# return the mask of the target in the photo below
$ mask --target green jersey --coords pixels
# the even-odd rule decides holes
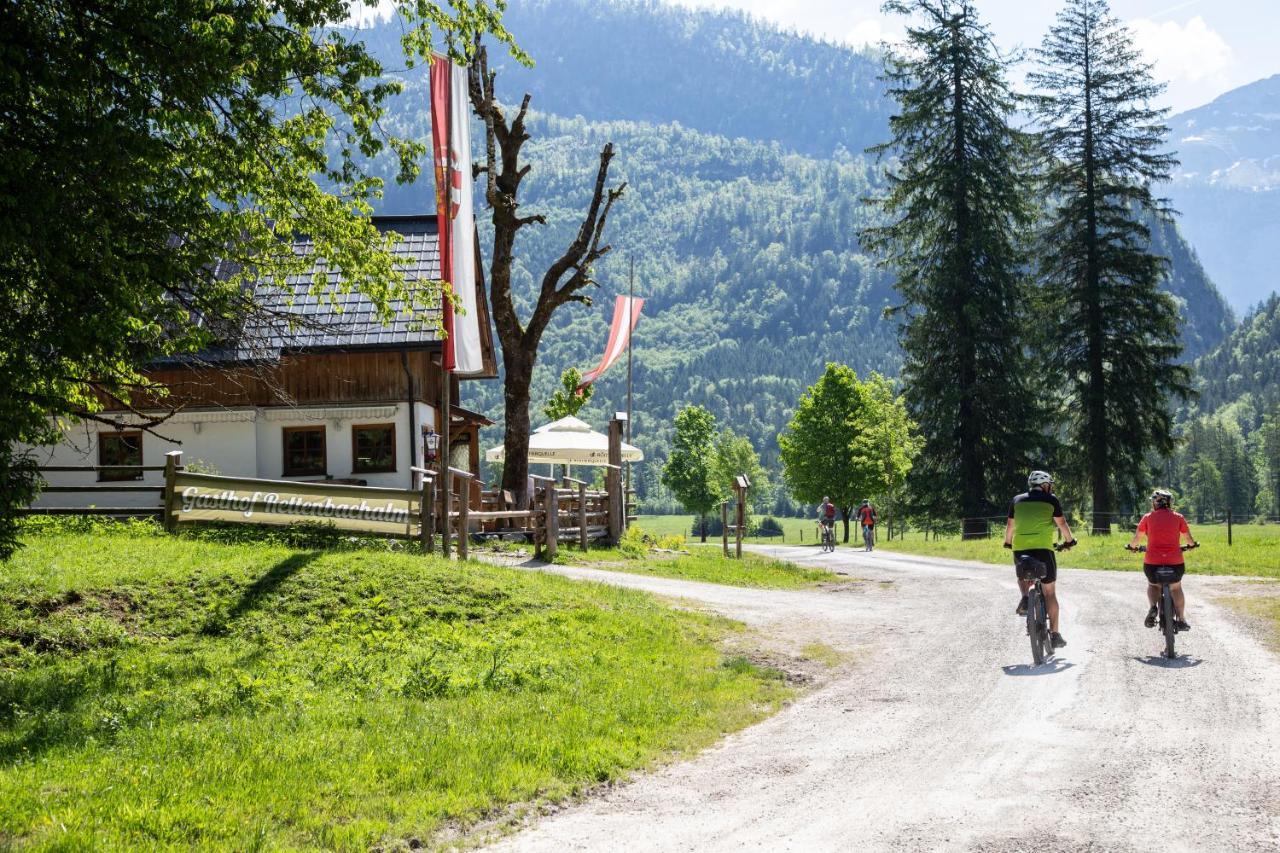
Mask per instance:
[[[1052,548],[1056,538],[1056,527],[1055,518],[1063,518],[1063,511],[1057,498],[1049,493],[1036,489],[1014,497],[1009,507],[1008,517],[1014,520],[1015,525],[1013,541],[1013,549],[1017,551]]]

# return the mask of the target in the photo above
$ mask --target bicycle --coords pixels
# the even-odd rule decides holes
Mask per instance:
[[[1175,572],[1172,566],[1156,566],[1154,574],[1161,587],[1161,595],[1157,604],[1158,610],[1157,624],[1165,638],[1165,648],[1164,657],[1169,660],[1176,659],[1175,638],[1178,631],[1174,623],[1176,612],[1173,604],[1171,586]],[[1137,553],[1147,553],[1147,545],[1136,546],[1126,545],[1126,550]],[[1198,543],[1194,545],[1189,544],[1179,546],[1183,553],[1198,547]]]
[[[871,552],[874,548],[874,527],[869,525],[864,524],[862,527],[864,542],[864,549]]]
[[[819,522],[821,531],[821,544],[823,552],[834,552],[836,546],[834,530],[834,523]]]
[[[1048,566],[1043,562],[1025,554],[1019,558],[1016,568],[1017,577],[1021,580],[1027,580],[1035,582],[1027,591],[1027,632],[1031,645],[1033,663],[1038,666],[1054,655],[1046,604],[1043,591],[1042,582],[1048,571]],[[1075,542],[1054,544],[1054,550],[1060,552],[1069,549]]]

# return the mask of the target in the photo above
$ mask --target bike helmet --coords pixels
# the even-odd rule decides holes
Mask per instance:
[[[1152,492],[1151,499],[1153,504],[1160,508],[1170,508],[1172,504],[1173,496],[1169,490],[1158,488]]]
[[[1045,484],[1052,484],[1054,478],[1047,472],[1038,470],[1030,473],[1027,480],[1028,488],[1035,488]]]
[[[870,505],[870,501],[868,500],[863,500],[861,505],[865,507]]]

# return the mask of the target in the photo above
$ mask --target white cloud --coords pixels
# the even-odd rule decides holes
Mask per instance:
[[[1234,60],[1232,49],[1218,33],[1209,27],[1203,18],[1197,15],[1182,24],[1172,21],[1158,22],[1144,17],[1128,22],[1134,33],[1135,43],[1149,61],[1154,62],[1156,77],[1170,81],[1203,82],[1223,78]]]
[[[852,26],[843,36],[842,41],[856,47],[871,46],[877,46],[883,41],[888,41],[889,35],[880,20],[872,18],[859,21]]]

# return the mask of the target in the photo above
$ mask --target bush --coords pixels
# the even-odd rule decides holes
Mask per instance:
[[[653,538],[638,525],[631,525],[624,533],[618,543],[618,549],[627,559],[643,559],[647,554]]]
[[[675,534],[660,537],[656,545],[657,548],[676,551],[683,550],[685,546],[686,540],[683,535]]]
[[[783,535],[783,529],[780,523],[772,517],[766,516],[758,521],[750,534],[754,536],[770,537]]]

